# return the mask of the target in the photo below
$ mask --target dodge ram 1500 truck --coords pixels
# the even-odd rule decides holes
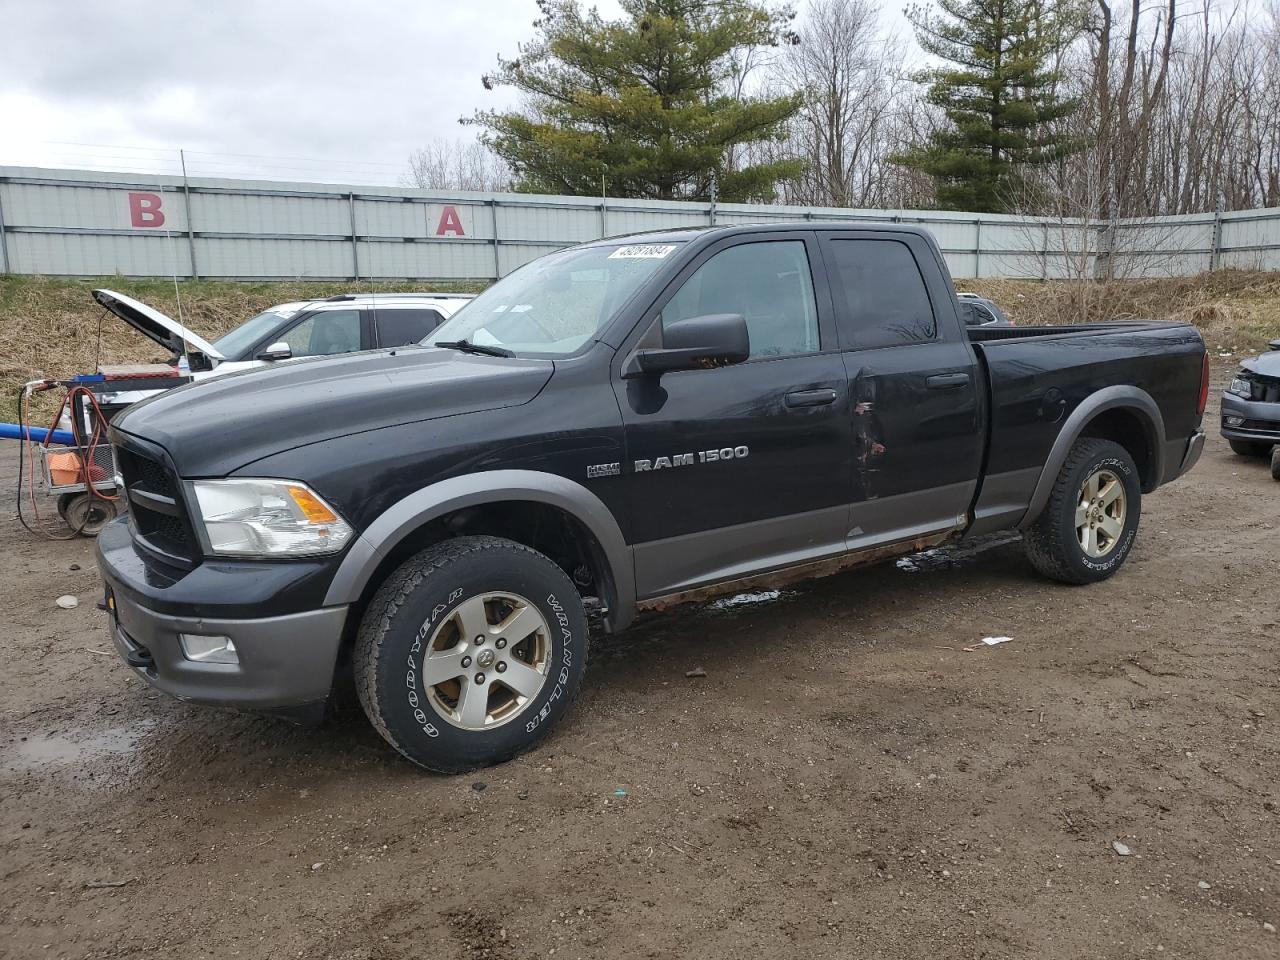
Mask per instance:
[[[961,537],[1017,528],[1033,567],[1055,580],[1081,585],[1114,575],[1134,546],[1143,496],[1191,469],[1202,451],[1208,364],[1201,336],[1188,324],[1142,322],[1060,327],[966,327],[939,249],[925,231],[908,227],[809,223],[673,231],[590,242],[537,259],[490,287],[419,345],[318,359],[178,388],[120,414],[110,430],[131,513],[102,532],[97,547],[115,646],[141,678],[180,699],[308,717],[322,713],[338,670],[349,664],[369,719],[397,751],[424,768],[456,772],[508,759],[540,739],[568,710],[586,665],[589,623],[618,632],[642,609],[905,554]]]

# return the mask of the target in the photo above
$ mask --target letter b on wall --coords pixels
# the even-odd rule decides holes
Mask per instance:
[[[136,228],[151,228],[162,227],[165,222],[165,215],[161,209],[162,199],[158,194],[147,192],[129,192],[128,197],[131,225]]]

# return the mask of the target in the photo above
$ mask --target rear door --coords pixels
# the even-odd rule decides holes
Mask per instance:
[[[853,465],[848,498],[851,503],[849,548],[855,550],[962,526],[976,490],[982,462],[984,400],[976,357],[956,316],[952,293],[930,244],[912,233],[832,232],[822,234],[822,247],[829,271],[839,339],[852,392]]]
[[[744,315],[752,342],[750,360],[730,367],[673,372],[660,378],[620,379],[618,369],[631,348],[620,350],[613,381],[625,425],[627,459],[621,469],[630,508],[628,540],[634,544],[637,592],[642,598],[671,593],[776,567],[838,554],[844,549],[850,465],[849,395],[815,233],[789,232],[732,237],[701,252],[669,286],[640,327],[644,344],[659,346],[663,323],[718,312]]]

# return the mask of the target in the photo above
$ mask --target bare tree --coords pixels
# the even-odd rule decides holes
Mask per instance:
[[[800,42],[785,49],[776,69],[780,81],[790,89],[804,91],[804,107],[792,124],[788,146],[808,163],[805,177],[791,185],[789,202],[840,207],[875,205],[882,201],[882,177],[887,160],[886,136],[901,98],[901,76],[896,73],[903,57],[901,44],[882,30],[879,7],[874,0],[812,0],[798,33]]]
[[[483,144],[473,141],[437,139],[411,153],[409,159],[409,169],[401,178],[401,185],[423,189],[498,192],[510,190],[512,175],[506,164]]]

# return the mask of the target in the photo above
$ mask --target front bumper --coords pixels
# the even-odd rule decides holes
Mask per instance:
[[[1228,439],[1261,443],[1280,444],[1280,403],[1250,401],[1229,393],[1223,393],[1221,400],[1221,434]],[[1239,422],[1228,423],[1229,418]]]
[[[98,548],[98,563],[106,585],[110,636],[121,656],[140,678],[162,691],[183,701],[275,713],[301,722],[318,719],[329,696],[348,611],[346,606],[323,607],[277,616],[242,618],[213,617],[160,611],[147,602],[146,593],[156,591],[156,585],[131,576],[138,560],[131,547],[121,543],[121,527],[114,523],[104,530]],[[240,662],[233,664],[198,662],[186,658],[179,638],[182,633],[231,637]],[[247,565],[244,576],[253,578],[257,565]],[[132,562],[122,562],[121,550],[127,550]]]

